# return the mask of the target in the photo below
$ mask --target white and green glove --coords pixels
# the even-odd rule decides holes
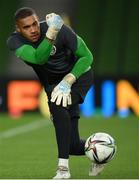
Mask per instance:
[[[55,102],[57,106],[58,105],[62,105],[63,107],[67,107],[67,106],[72,104],[71,93],[71,87],[72,85],[76,80],[75,76],[72,74],[70,73],[66,75],[60,83],[56,86],[52,92],[51,97],[51,102]]]
[[[64,22],[60,16],[54,13],[52,13],[47,15],[46,16],[46,22],[48,26],[48,29],[46,33],[46,37],[51,40],[55,40],[57,36],[57,35],[64,23]]]

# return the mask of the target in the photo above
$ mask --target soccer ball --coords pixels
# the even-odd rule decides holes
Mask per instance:
[[[85,153],[88,158],[93,162],[99,164],[103,164],[109,162],[114,156],[116,152],[116,147],[114,139],[109,134],[100,132],[98,133],[96,133],[92,135],[86,140],[85,147]]]

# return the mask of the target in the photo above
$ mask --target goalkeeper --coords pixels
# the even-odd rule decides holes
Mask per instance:
[[[93,77],[91,67],[93,61],[93,57],[90,51],[87,47],[85,43],[72,29],[65,25],[61,17],[57,14],[53,13],[46,15],[46,20],[40,23],[36,13],[33,9],[26,7],[16,10],[15,17],[16,31],[11,34],[7,41],[9,49],[14,51],[17,57],[18,57],[34,69],[47,94],[49,107],[51,113],[53,118],[53,122],[55,129],[56,137],[58,148],[58,169],[56,173],[55,179],[67,179],[71,177],[69,167],[69,155],[83,155],[85,154],[84,150],[85,140],[80,139],[79,134],[78,128],[79,112],[79,104],[83,102],[86,94],[93,82]],[[104,168],[100,165],[92,164],[90,171],[90,175],[96,175]]]

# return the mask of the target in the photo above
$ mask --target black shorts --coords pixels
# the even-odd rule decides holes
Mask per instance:
[[[76,104],[77,103],[79,104],[83,103],[85,97],[88,91],[93,84],[93,74],[92,70],[90,70],[88,71],[81,76],[80,77],[72,86],[71,90],[72,104]],[[47,94],[49,102],[51,98],[51,94],[54,88],[57,84],[52,84],[54,85],[49,85],[45,86],[45,90]]]

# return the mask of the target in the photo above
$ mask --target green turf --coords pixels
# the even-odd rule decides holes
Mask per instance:
[[[13,136],[5,138],[0,137],[0,179],[9,178],[18,179],[23,178],[30,179],[45,178],[49,179],[55,174],[57,162],[57,153],[54,130],[52,123],[48,120],[44,120],[47,124],[39,128]],[[103,173],[99,176],[97,176],[97,179],[135,179],[139,178],[139,118],[132,116],[128,117],[130,118],[121,119],[116,116],[108,119],[105,119],[101,117],[97,117],[89,119],[81,118],[80,123],[80,133],[82,137],[87,138],[91,134],[95,132],[106,132],[110,134],[115,138],[118,148],[117,153],[115,157],[106,167]],[[5,114],[0,114],[0,132],[6,132],[11,129],[17,127],[22,127],[36,121],[37,122],[46,119],[37,113],[31,114],[30,113],[25,115],[19,120],[12,120]],[[77,179],[79,178],[84,179],[89,179],[88,172],[90,162],[85,156],[79,157],[72,156],[70,159],[70,166],[71,170],[72,178]]]

